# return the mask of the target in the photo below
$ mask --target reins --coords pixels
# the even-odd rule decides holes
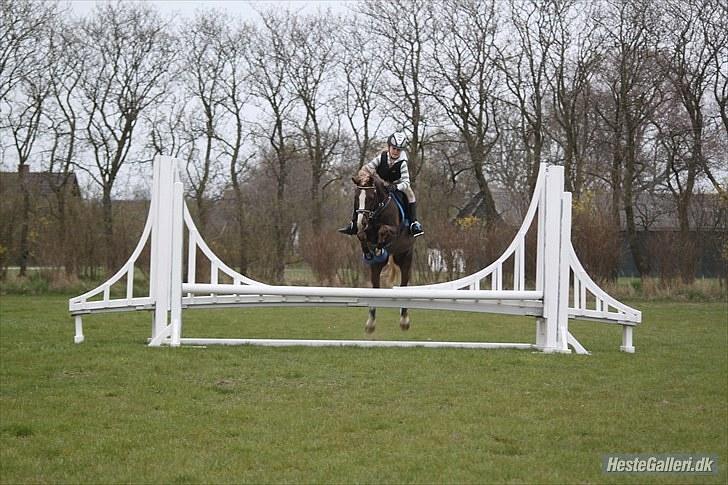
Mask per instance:
[[[354,211],[358,214],[362,214],[368,218],[371,223],[375,223],[378,218],[389,205],[393,198],[392,193],[388,191],[385,199],[378,203],[376,208],[372,210],[361,208]],[[369,254],[374,254],[376,246],[369,241],[367,241],[367,246],[369,250]],[[363,190],[375,190],[376,186],[357,186],[357,188]],[[395,241],[391,241],[382,248],[385,250]]]
[[[375,221],[379,216],[386,208],[392,200],[392,194],[388,192],[387,198],[381,202],[379,202],[376,209],[372,210],[360,208],[355,211],[358,214],[363,214],[367,216],[371,221]],[[358,188],[364,190],[368,190],[375,189],[375,187],[364,187],[358,186]]]

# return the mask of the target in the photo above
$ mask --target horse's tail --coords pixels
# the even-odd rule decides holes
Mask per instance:
[[[382,282],[382,287],[390,288],[396,284],[401,284],[401,271],[399,267],[395,264],[391,255],[390,254],[387,264],[383,269],[381,274]]]

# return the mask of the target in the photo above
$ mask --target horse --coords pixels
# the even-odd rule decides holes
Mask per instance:
[[[399,268],[401,275],[400,286],[407,286],[411,275],[414,239],[404,221],[394,194],[395,187],[381,179],[378,175],[361,172],[352,178],[356,188],[357,237],[360,243],[365,262],[369,265],[372,288],[380,288],[381,272],[390,260]],[[376,325],[376,307],[369,307],[369,314],[365,327],[366,333],[373,333]],[[407,308],[400,308],[400,327],[404,332],[410,328],[410,320]]]

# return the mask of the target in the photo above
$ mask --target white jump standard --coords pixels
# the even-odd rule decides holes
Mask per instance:
[[[95,289],[69,300],[69,311],[75,318],[75,343],[83,342],[82,315],[96,313],[141,310],[152,311],[152,332],[149,345],[259,345],[274,346],[293,345],[316,346],[497,348],[537,349],[546,352],[564,352],[589,353],[568,330],[569,318],[575,318],[620,325],[623,329],[621,351],[634,352],[632,330],[641,320],[641,313],[606,294],[587,274],[577,258],[571,242],[571,194],[564,191],[564,167],[541,165],[533,197],[521,227],[505,252],[489,266],[469,276],[445,283],[388,289],[278,286],[268,285],[251,279],[233,270],[218,258],[200,236],[184,201],[178,160],[167,157],[157,157],[155,161],[151,203],[146,223],[139,242],[129,259],[115,275]],[[532,316],[536,318],[536,337],[533,343],[447,342],[413,341],[182,338],[182,310],[194,308],[256,307],[295,306],[399,307],[479,312]],[[134,297],[134,268],[145,246],[151,238],[149,294]],[[526,288],[526,234],[537,216],[536,270],[534,287]],[[210,262],[210,281],[198,281],[196,268],[198,249]],[[125,284],[125,298],[111,298],[111,286]],[[187,276],[183,277],[183,250],[187,249]],[[511,277],[505,278],[504,265],[513,269]],[[220,284],[220,274],[224,275],[233,283]]]

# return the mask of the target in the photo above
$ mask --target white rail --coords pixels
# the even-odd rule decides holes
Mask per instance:
[[[302,287],[290,286],[201,284],[182,284],[182,291],[195,294],[260,295],[319,297],[363,298],[388,298],[402,300],[414,300],[418,299],[433,300],[541,300],[544,292],[536,291],[501,291],[479,290],[417,290],[404,287],[389,289],[360,288],[316,287]]]

